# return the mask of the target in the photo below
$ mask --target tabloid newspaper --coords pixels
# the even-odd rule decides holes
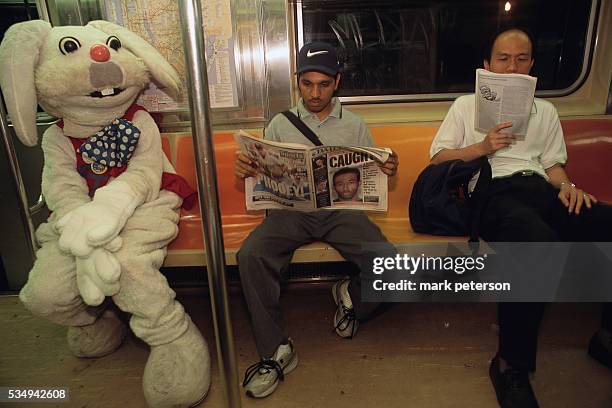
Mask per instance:
[[[525,138],[530,115],[532,108],[537,78],[522,74],[498,74],[482,69],[476,69],[475,130],[486,133],[495,126],[503,122],[512,121],[512,126],[501,131]]]
[[[258,176],[245,179],[246,206],[248,210],[267,209],[286,209],[302,211],[311,211],[321,209],[353,209],[377,211],[386,211],[388,190],[387,175],[381,171],[377,163],[385,163],[392,151],[387,148],[326,146],[313,147],[297,144],[266,141],[248,134],[241,130],[234,135],[241,152],[254,161]]]

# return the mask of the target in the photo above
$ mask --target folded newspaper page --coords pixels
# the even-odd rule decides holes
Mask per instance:
[[[486,133],[495,126],[503,122],[512,121],[512,126],[501,131],[521,137],[526,135],[529,120],[533,104],[537,78],[522,74],[498,74],[482,69],[476,69],[476,91],[475,126],[476,130]]]
[[[310,147],[298,144],[266,141],[241,130],[234,135],[242,153],[252,160],[257,171],[257,176],[245,179],[246,206],[248,210],[267,209],[285,209],[301,211],[312,211],[320,209],[353,209],[377,211],[386,211],[388,190],[387,175],[381,171],[377,163],[385,163],[392,151],[386,148],[328,146]]]

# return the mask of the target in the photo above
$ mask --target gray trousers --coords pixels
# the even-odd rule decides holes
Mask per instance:
[[[375,310],[378,304],[361,302],[361,283],[366,284],[373,280],[372,265],[373,258],[379,256],[395,256],[396,250],[386,239],[377,226],[371,222],[362,211],[321,211],[308,213],[280,210],[273,210],[264,220],[245,240],[237,256],[243,291],[251,317],[258,352],[261,358],[270,358],[279,345],[288,339],[284,327],[280,305],[280,283],[282,276],[287,270],[294,251],[302,245],[315,241],[323,241],[328,243],[340,252],[345,259],[357,265],[361,275],[352,277],[349,288],[357,319],[365,319]],[[369,248],[368,243],[376,243],[376,250]]]

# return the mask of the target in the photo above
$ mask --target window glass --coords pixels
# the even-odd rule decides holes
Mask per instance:
[[[378,0],[302,0],[297,9],[303,42],[324,41],[334,44],[338,50],[344,72],[341,96],[416,95],[473,92],[475,69],[482,66],[483,51],[489,37],[499,26],[517,25],[529,28],[535,37],[534,54],[536,61],[531,74],[538,77],[538,90],[556,90],[561,94],[581,79],[585,57],[590,51],[589,27],[591,10],[598,2],[583,0],[519,0],[508,1],[476,0],[450,1]]]
[[[33,1],[22,1],[0,1],[0,41],[2,40],[7,29],[12,25],[19,22],[28,20],[37,19],[38,15],[36,5]]]

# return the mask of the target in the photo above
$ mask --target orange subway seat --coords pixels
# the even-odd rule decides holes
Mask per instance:
[[[400,167],[397,175],[391,182],[388,200],[388,213],[370,213],[370,218],[376,223],[391,242],[402,243],[465,241],[465,237],[448,237],[419,234],[412,231],[408,217],[408,204],[413,184],[420,173],[429,163],[429,148],[437,130],[436,126],[416,125],[394,125],[371,128],[376,145],[392,148],[400,157]],[[567,169],[570,178],[579,186],[595,195],[602,201],[612,202],[612,178],[606,176],[612,172],[612,119],[577,119],[562,121],[569,158]],[[244,239],[263,219],[262,213],[248,214],[245,208],[243,186],[234,179],[234,153],[237,148],[231,133],[215,134],[215,151],[224,237],[228,264],[235,263],[235,254]],[[170,255],[186,250],[199,256],[195,262],[202,262],[203,246],[199,211],[197,207],[181,214],[179,237],[170,245]],[[174,137],[177,162],[175,168],[192,186],[197,187],[192,143],[190,134]],[[341,260],[339,254],[327,244],[313,243],[298,249],[292,260],[298,262],[319,262]],[[183,262],[170,260],[170,264],[176,265]]]
[[[418,175],[429,163],[429,147],[438,128],[431,126],[405,125],[401,126],[378,127],[370,129],[376,146],[392,148],[398,155],[400,162],[397,175],[391,180],[388,198],[388,213],[372,214],[372,219],[376,220],[382,218],[407,218],[407,204],[409,200],[412,187]]]
[[[170,162],[173,163],[173,159],[171,146],[170,141],[168,137],[164,137],[164,135],[162,135],[162,149],[164,153]]]
[[[263,212],[250,214],[246,212],[243,186],[237,182],[234,176],[234,169],[235,153],[237,146],[231,133],[215,133],[214,138],[214,146],[219,197],[224,242],[225,248],[239,248],[245,237],[263,220]],[[199,206],[199,201],[195,207],[189,210],[182,210],[179,226],[179,234],[173,243],[169,246],[169,250],[189,250],[196,249],[200,250],[204,249]],[[177,161],[175,165],[176,170],[193,188],[197,190],[197,179],[192,139],[190,134],[182,134],[174,136]]]

